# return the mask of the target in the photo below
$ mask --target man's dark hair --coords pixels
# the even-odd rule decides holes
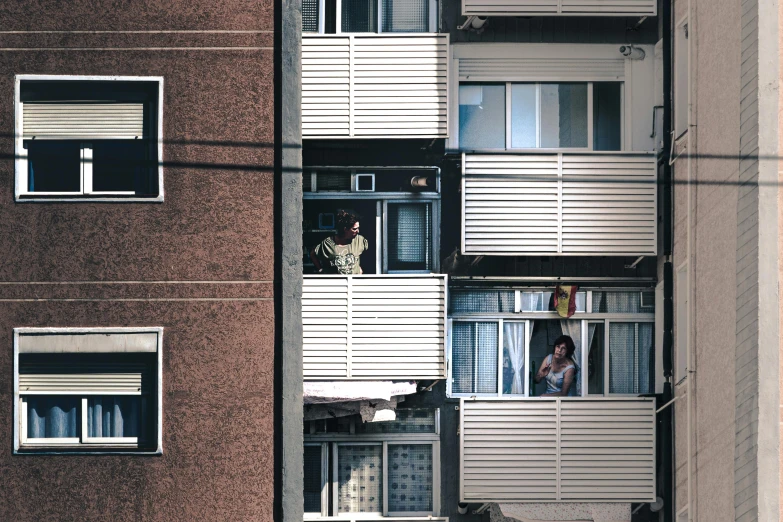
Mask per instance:
[[[338,234],[341,234],[345,231],[343,230],[352,228],[354,224],[360,221],[360,217],[358,214],[352,213],[342,209],[338,209],[336,217],[336,229]]]

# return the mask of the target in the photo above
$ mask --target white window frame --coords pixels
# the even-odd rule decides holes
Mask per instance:
[[[15,76],[15,92],[14,96],[15,124],[15,201],[20,202],[164,202],[163,171],[162,163],[163,151],[163,77],[117,76],[43,75],[21,74]],[[158,84],[156,133],[157,146],[156,151],[158,189],[158,195],[154,197],[137,197],[134,192],[98,192],[93,190],[92,165],[92,146],[89,140],[82,140],[80,156],[81,179],[79,192],[30,192],[27,185],[28,157],[23,144],[23,123],[21,97],[21,82],[26,80],[47,81],[63,81],[86,82],[95,81],[152,82]]]
[[[531,396],[528,373],[539,369],[530,367],[530,347],[529,332],[534,320],[564,320],[555,312],[529,312],[520,310],[520,293],[532,290],[516,290],[515,313],[450,313],[447,320],[447,377],[446,386],[447,398],[496,397],[511,399]],[[454,322],[489,322],[498,324],[498,356],[497,393],[456,393],[452,391],[454,365],[452,351],[453,336],[452,331]],[[603,385],[603,394],[588,394],[588,379],[581,378],[580,396],[567,397],[574,400],[601,397],[636,397],[640,394],[609,393],[609,324],[614,323],[628,323],[651,324],[653,328],[653,348],[656,360],[661,356],[655,344],[655,313],[592,313],[592,290],[587,290],[585,300],[586,310],[570,318],[581,321],[581,350],[580,368],[587,368],[589,352],[587,344],[588,323],[604,323]],[[503,346],[504,342],[503,327],[504,322],[525,322],[525,390],[523,394],[503,394]],[[636,289],[609,288],[595,291],[605,291],[632,292]],[[649,292],[651,289],[640,289],[640,300],[642,292]],[[656,370],[655,379],[660,379]],[[655,382],[651,386],[655,390]]]
[[[378,16],[377,23],[378,31],[372,32],[344,32],[341,30],[342,20],[342,0],[335,0],[335,34],[341,34],[370,35],[374,34],[397,35],[403,35],[410,34],[419,35],[438,32],[439,13],[438,0],[428,0],[429,10],[429,26],[428,31],[418,32],[383,32],[383,0],[377,0],[377,7],[376,11]],[[303,32],[303,34],[327,34],[325,28],[325,17],[326,11],[325,0],[319,0],[318,5],[318,10],[319,16],[318,25],[319,29],[315,32]]]
[[[13,369],[14,401],[13,411],[14,433],[14,454],[26,453],[45,454],[57,453],[61,450],[68,450],[67,454],[126,454],[162,454],[162,343],[163,327],[123,327],[55,328],[20,327],[13,330],[14,365]],[[141,396],[140,404],[142,423],[150,421],[154,416],[148,412],[150,399],[155,403],[156,413],[154,417],[156,428],[154,435],[155,440],[141,442],[154,442],[155,450],[138,449],[139,439],[135,437],[89,437],[87,427],[87,414],[89,397],[78,393],[64,392],[36,393],[31,396],[48,397],[65,396],[78,398],[81,418],[80,437],[32,439],[27,438],[27,410],[26,403],[28,394],[21,393],[19,387],[20,352],[19,347],[20,336],[39,334],[86,334],[84,333],[119,334],[144,333],[155,333],[157,337],[156,361],[154,375],[156,382],[156,394],[148,398]],[[126,393],[110,393],[109,396],[138,395]],[[93,397],[106,397],[103,395],[96,395]]]
[[[305,435],[305,445],[322,445],[321,461],[322,481],[324,480],[324,471],[328,467],[326,482],[322,482],[322,512],[305,514],[307,520],[346,520],[389,517],[422,518],[438,518],[441,509],[440,502],[441,489],[440,476],[440,441],[437,426],[438,416],[436,412],[436,433],[422,434],[334,434]],[[431,445],[433,458],[432,512],[391,512],[388,508],[388,444],[395,445]],[[339,459],[338,446],[355,446],[358,445],[377,445],[382,447],[383,463],[382,479],[383,503],[383,512],[371,513],[338,512],[338,473]],[[334,515],[328,516],[328,485],[332,486],[331,498]],[[329,457],[330,450],[333,457]]]
[[[492,151],[525,152],[589,152],[594,150],[594,116],[593,112],[594,94],[593,87],[595,83],[608,83],[604,82],[584,81],[575,80],[573,81],[532,81],[528,82],[520,81],[495,82],[491,81],[478,82],[460,81],[457,91],[457,112],[454,118],[458,121],[457,128],[457,135],[454,139],[458,142],[460,129],[459,118],[459,87],[470,85],[503,85],[505,90],[505,147],[501,148],[477,149],[467,148],[461,145],[459,150],[470,151],[477,151],[481,150]],[[544,148],[540,147],[541,139],[541,88],[542,84],[583,84],[587,86],[587,147],[570,147]],[[511,89],[513,85],[536,85],[536,148],[518,148],[512,147],[512,100]],[[625,151],[625,80],[617,80],[612,83],[620,83],[620,138],[621,144],[619,152]],[[599,151],[608,153],[616,151]]]

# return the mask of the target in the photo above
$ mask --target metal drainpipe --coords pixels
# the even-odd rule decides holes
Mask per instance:
[[[665,380],[662,400],[664,404],[673,399],[672,381],[673,355],[673,276],[672,253],[673,249],[672,208],[672,168],[669,162],[669,156],[671,148],[672,110],[672,0],[659,0],[660,23],[662,27],[663,81],[664,104],[663,113],[663,148],[661,160],[662,170],[662,203],[663,252],[665,259],[663,274],[663,367]],[[664,501],[663,522],[675,522],[675,513],[673,483],[674,455],[674,409],[671,405],[659,414],[658,425],[661,435],[661,475],[659,483],[659,494]]]

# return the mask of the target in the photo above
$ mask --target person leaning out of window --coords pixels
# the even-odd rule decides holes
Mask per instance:
[[[331,274],[363,274],[360,264],[360,256],[368,247],[368,240],[359,234],[359,216],[339,209],[336,216],[336,233],[326,238],[309,253],[318,273]]]
[[[535,376],[535,382],[539,383],[542,379],[546,379],[546,392],[540,396],[545,397],[570,396],[576,396],[575,379],[577,366],[573,358],[575,347],[573,339],[566,335],[562,335],[555,340],[553,354],[548,355],[544,360]]]

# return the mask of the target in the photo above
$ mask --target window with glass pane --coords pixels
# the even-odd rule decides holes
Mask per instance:
[[[436,433],[436,425],[435,410],[422,408],[396,409],[396,419],[392,421],[360,423],[356,427],[356,433]]]
[[[101,397],[87,398],[87,436],[97,438],[122,438],[131,437],[136,438],[141,436],[143,432],[141,425],[142,421],[142,398],[138,396],[118,396],[114,397]]]
[[[604,292],[592,291],[592,313],[654,313],[654,306],[642,306],[642,296],[643,292],[635,291],[619,291],[615,292],[609,291]]]
[[[30,396],[25,399],[27,411],[27,439],[54,439],[79,438],[81,429],[80,398],[62,396],[58,397]]]
[[[81,193],[81,183],[82,176],[81,169],[81,149],[79,141],[49,140],[25,140],[24,145],[27,150],[28,160],[28,191],[33,192]]]
[[[604,362],[605,358],[604,327],[604,322],[599,323],[588,323],[588,336],[587,343],[588,349],[587,364],[588,394],[595,395],[604,395]]]
[[[449,304],[451,309],[451,313],[470,313],[515,312],[515,295],[514,291],[474,290],[455,290],[450,292],[449,297]]]
[[[320,0],[302,0],[302,25],[303,23],[302,32],[318,32],[319,28],[319,8]]]
[[[452,393],[497,393],[499,339],[498,338],[498,322],[464,322],[453,322],[452,335]]]
[[[587,93],[587,84],[541,84],[540,91],[541,132],[540,143],[541,148],[588,148]]]
[[[377,32],[378,28],[377,0],[342,0],[342,13],[341,32]]]
[[[381,513],[383,509],[383,465],[382,461],[383,453],[381,444],[368,444],[356,445],[340,444],[337,449],[338,497],[338,513]]]
[[[388,455],[388,511],[394,513],[432,512],[433,508],[433,450],[432,445],[414,444],[389,444],[387,449]]]
[[[459,89],[459,141],[461,149],[504,149],[506,145],[505,124],[506,115],[505,92],[505,85],[481,84],[460,84]]]
[[[322,509],[321,498],[322,486],[321,482],[322,478],[322,450],[321,446],[306,445],[304,448],[304,513],[321,513]]]
[[[511,144],[512,148],[537,148],[538,111],[537,90],[537,84],[512,84],[511,89]]]
[[[431,205],[415,203],[388,203],[388,237],[388,271],[422,271],[431,270],[432,264],[432,234]]]
[[[644,394],[653,392],[654,374],[653,323],[632,323],[610,322],[609,327],[609,392],[620,394]]]
[[[383,32],[427,32],[429,29],[429,4],[430,0],[383,0],[382,7]]]
[[[597,151],[621,151],[621,131],[622,127],[621,92],[622,82],[595,82],[593,86],[593,149]]]
[[[503,323],[503,394],[524,394],[525,370],[525,358],[527,337],[525,323],[523,322],[507,322]]]

